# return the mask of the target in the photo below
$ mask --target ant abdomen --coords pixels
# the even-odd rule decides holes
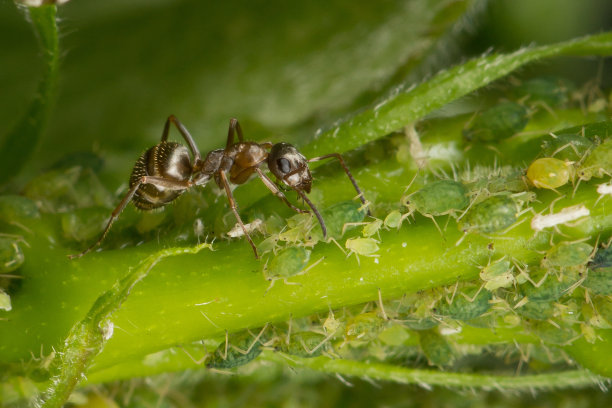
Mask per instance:
[[[129,183],[130,189],[140,182],[144,176],[160,177],[166,179],[181,181],[185,181],[189,179],[192,173],[189,152],[185,146],[175,142],[162,142],[157,145],[150,148],[141,155],[135,165],[131,174]],[[152,210],[163,206],[171,202],[183,193],[184,190],[169,189],[151,184],[141,184],[134,194],[133,199],[134,205],[141,210]]]

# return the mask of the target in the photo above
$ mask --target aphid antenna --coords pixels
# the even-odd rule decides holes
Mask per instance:
[[[344,249],[338,242],[335,238],[331,237],[328,238],[328,242],[330,241],[334,243],[342,252],[348,259],[348,257],[350,254],[347,255],[347,253]]]
[[[292,324],[293,316],[291,312],[288,325],[287,335],[285,337],[285,342],[288,346],[290,344],[290,340],[292,329]]]
[[[219,329],[222,328],[216,324],[202,311],[200,311],[200,312],[205,319],[209,321],[212,325]]]
[[[344,235],[348,227],[355,226],[366,225],[370,223],[368,222],[352,222],[348,223],[345,223],[343,226],[341,234]]]
[[[224,375],[233,376],[237,374],[237,373],[226,370],[219,369],[217,368],[209,368],[208,370],[211,372]]]
[[[335,374],[335,375],[337,379],[341,382],[346,386],[350,387],[354,387],[354,384],[351,383],[343,377],[338,373]]]
[[[330,333],[332,334],[327,335],[322,341],[311,350],[308,350],[308,349],[303,339],[301,339],[301,343],[306,352],[310,355],[314,353],[326,343],[333,337],[334,333]]]

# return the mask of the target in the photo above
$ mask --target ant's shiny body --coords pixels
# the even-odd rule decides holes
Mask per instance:
[[[296,148],[287,143],[269,143],[245,142],[240,125],[234,117],[230,121],[226,148],[210,151],[203,160],[192,137],[187,130],[174,115],[170,115],[165,124],[160,143],[152,147],[142,154],[136,163],[129,180],[129,190],[113,212],[100,238],[91,246],[79,254],[68,256],[73,259],[85,255],[101,243],[110,229],[112,224],[131,200],[138,209],[150,210],[164,206],[174,200],[186,190],[195,186],[203,186],[213,178],[218,186],[226,192],[231,209],[258,259],[257,249],[241,219],[229,183],[242,184],[248,181],[253,174],[257,174],[267,188],[293,210],[301,213],[309,211],[293,206],[278,187],[260,168],[265,164],[272,174],[281,182],[298,193],[315,214],[322,228],[323,236],[327,235],[324,221],[314,205],[305,194],[310,192],[312,184],[312,176],[307,163],[332,158],[338,159],[357,192],[362,202],[366,203],[362,193],[339,153],[334,153],[309,159],[305,158]],[[175,125],[189,146],[167,141],[171,122]],[[233,141],[236,134],[239,142]]]

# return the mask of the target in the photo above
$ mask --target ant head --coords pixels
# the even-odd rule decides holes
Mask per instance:
[[[277,178],[290,187],[294,189],[303,191],[310,193],[312,182],[312,177],[308,165],[307,159],[293,146],[287,143],[278,143],[272,146],[268,159],[268,166],[270,170]]]

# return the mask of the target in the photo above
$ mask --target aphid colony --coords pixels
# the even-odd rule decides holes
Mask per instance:
[[[364,353],[373,353],[373,359],[395,362],[398,357],[408,366],[431,365],[448,368],[471,353],[489,353],[491,359],[500,359],[511,365],[520,363],[524,357],[516,354],[515,346],[495,345],[463,347],[461,339],[465,336],[476,335],[482,327],[500,330],[528,329],[520,335],[539,340],[526,347],[549,357],[550,364],[556,360],[554,345],[567,345],[581,337],[593,343],[592,329],[610,327],[612,320],[612,248],[601,246],[596,250],[584,242],[563,241],[551,247],[543,254],[540,264],[528,266],[509,258],[490,259],[486,265],[474,265],[474,272],[481,278],[471,282],[458,282],[454,284],[405,295],[400,299],[383,300],[379,290],[379,301],[340,309],[321,314],[227,335],[218,341],[213,349],[201,349],[205,354],[198,362],[210,368],[223,370],[236,368],[252,361],[265,350],[282,353],[291,357],[309,358],[323,355],[332,358],[357,359]]]

